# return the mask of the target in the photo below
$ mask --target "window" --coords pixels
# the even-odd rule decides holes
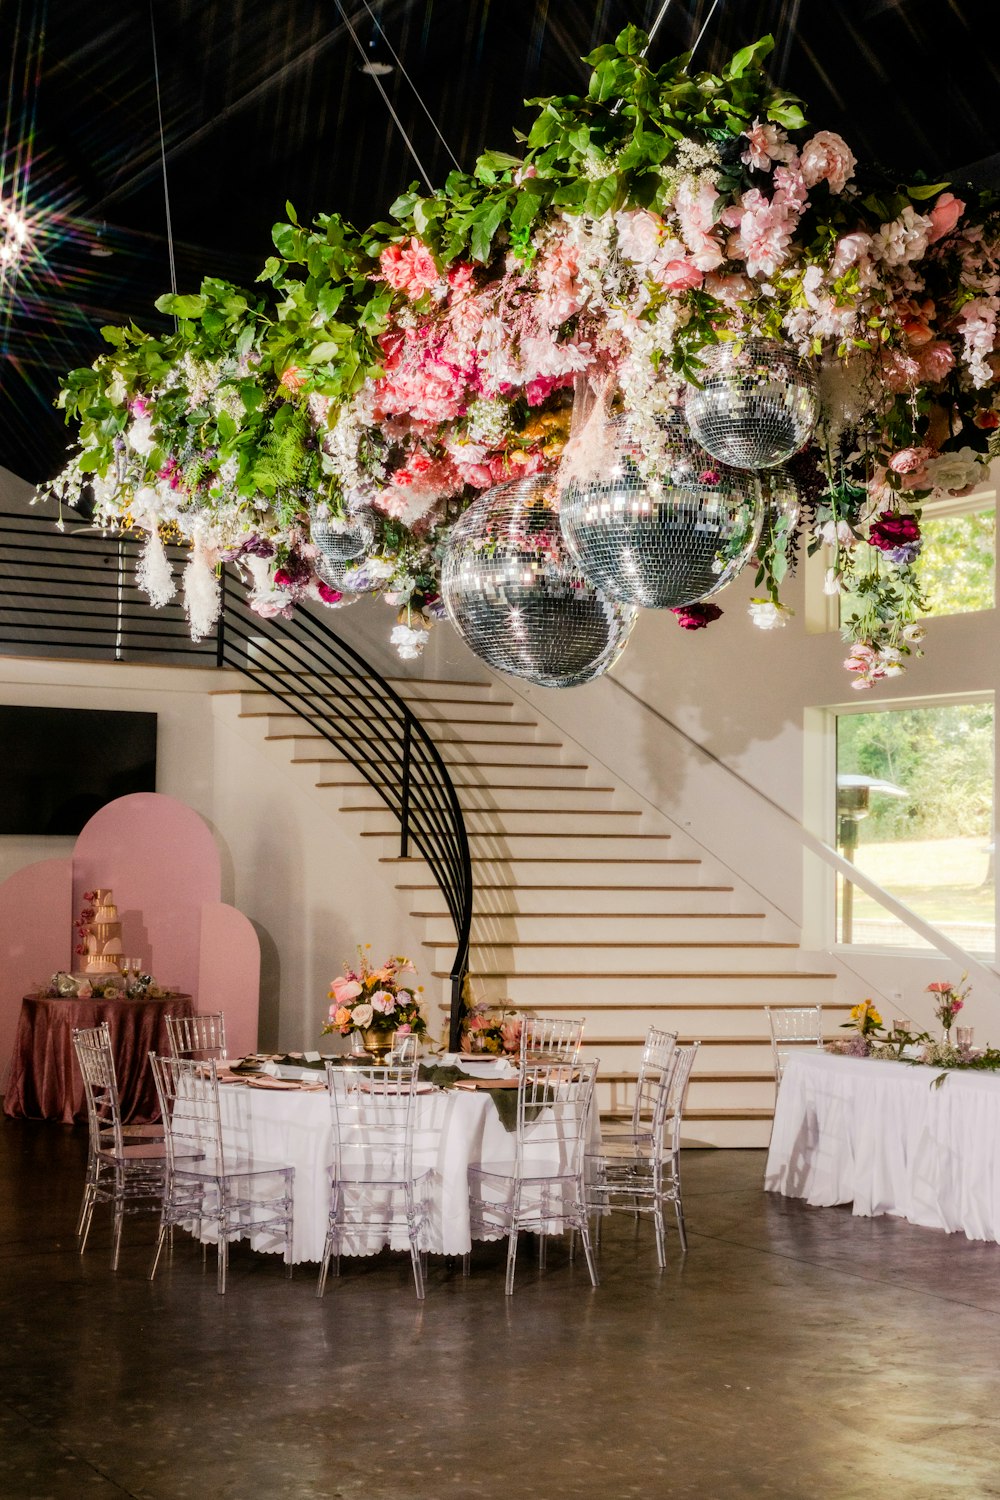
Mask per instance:
[[[994,711],[991,699],[841,714],[837,718],[837,841],[839,851],[878,884],[972,953],[991,956],[995,950],[994,801]],[[840,943],[913,948],[929,945],[857,887],[837,877],[837,936]]]
[[[995,601],[996,516],[995,504],[985,509],[965,509],[957,513],[949,507],[927,507],[921,522],[923,545],[915,567],[927,599],[929,615],[950,615],[994,608]]]

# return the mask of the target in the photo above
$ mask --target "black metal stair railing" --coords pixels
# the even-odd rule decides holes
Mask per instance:
[[[417,855],[426,862],[443,895],[456,932],[456,953],[450,972],[451,996],[449,1047],[459,1047],[464,982],[467,972],[473,889],[468,837],[457,792],[438,747],[400,694],[365,659],[308,609],[298,608],[290,620],[265,620],[249,610],[236,579],[223,575],[223,610],[214,636],[199,643],[193,643],[179,602],[153,611],[134,582],[139,546],[128,533],[103,536],[69,513],[62,536],[54,530],[51,513],[0,514],[0,649],[5,654],[231,668],[244,674],[303,723],[303,734],[325,741],[362,775],[399,822],[401,858]],[[187,555],[180,547],[166,549],[173,563]]]

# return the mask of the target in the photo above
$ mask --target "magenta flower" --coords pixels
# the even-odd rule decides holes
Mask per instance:
[[[723,612],[719,606],[708,602],[697,602],[689,605],[675,607],[671,611],[677,619],[679,625],[686,630],[695,630],[704,628],[710,623],[721,617]]]

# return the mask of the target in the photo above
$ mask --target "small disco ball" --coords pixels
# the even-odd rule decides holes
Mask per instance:
[[[797,527],[800,511],[800,499],[798,491],[787,471],[779,468],[770,472],[762,482],[766,500],[775,518],[783,516],[787,519],[787,532],[792,533]]]
[[[725,342],[702,354],[704,365],[700,387],[689,383],[685,400],[685,416],[693,437],[716,459],[733,467],[752,470],[775,467],[797,453],[811,437],[820,411],[815,372],[791,350],[775,342],[749,339],[746,343]]]
[[[568,555],[559,528],[558,497],[553,474],[541,474],[495,486],[473,504],[450,531],[443,561],[441,592],[450,622],[473,652],[493,668],[545,687],[571,687],[597,678],[615,662],[626,644],[636,618],[636,610],[609,600],[576,570]]]
[[[331,562],[325,555],[321,554],[314,560],[313,567],[315,573],[321,582],[342,595],[341,599],[336,601],[322,601],[326,606],[332,608],[342,608],[354,603],[361,597],[360,593],[353,591],[345,580],[345,568],[343,564],[338,565]]]
[[[347,562],[355,561],[367,555],[375,541],[375,526],[371,510],[364,506],[350,513],[347,519],[340,520],[328,515],[320,515],[317,507],[310,509],[310,532],[312,541],[320,550],[324,557],[335,569]]]
[[[760,536],[763,512],[756,481],[745,472],[723,469],[693,441],[678,418],[665,423],[655,477],[647,479],[636,462],[641,455],[621,416],[612,420],[615,436],[609,468],[591,478],[571,478],[562,493],[560,509],[562,532],[572,555],[586,576],[609,597],[650,608],[672,608],[702,600],[728,584],[746,564]]]

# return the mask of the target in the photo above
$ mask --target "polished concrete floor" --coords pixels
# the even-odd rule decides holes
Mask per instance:
[[[106,1209],[82,1259],[72,1238],[85,1154],[82,1131],[1,1121],[0,1128],[0,1500],[203,1500],[477,1500],[615,1500],[687,1496],[695,1500],[918,1500],[1000,1495],[1000,1249],[886,1220],[856,1220],[844,1209],[812,1210],[761,1192],[762,1152],[692,1152],[684,1160],[691,1250],[658,1273],[648,1225],[617,1218],[605,1235],[598,1291],[557,1246],[540,1274],[526,1245],[514,1298],[505,1300],[499,1246],[478,1249],[468,1282],[456,1266],[432,1261],[427,1301],[418,1306],[400,1256],[351,1262],[320,1304],[306,1267],[288,1283],[274,1260],[236,1249],[229,1293],[221,1299],[189,1240],[154,1285],[145,1280],[153,1237],[151,1219],[130,1219],[121,1270],[109,1273]]]

